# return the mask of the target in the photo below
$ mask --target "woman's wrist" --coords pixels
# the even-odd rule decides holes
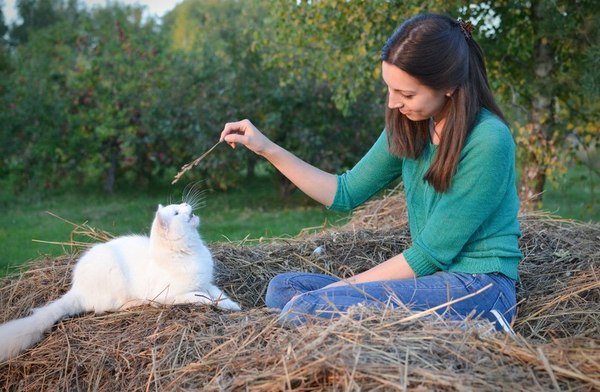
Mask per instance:
[[[259,154],[270,162],[277,167],[287,159],[289,160],[289,156],[294,156],[290,152],[285,149],[277,144],[269,140],[268,142]]]
[[[260,150],[256,151],[257,154],[261,156],[270,161],[275,158],[278,152],[278,150],[282,150],[283,148],[278,145],[270,140],[271,139],[266,139],[266,141],[264,145]]]

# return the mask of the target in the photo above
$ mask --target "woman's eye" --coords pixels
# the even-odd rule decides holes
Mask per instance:
[[[401,90],[393,89],[389,88],[391,89],[389,89],[391,93],[398,94],[401,96],[405,99],[410,99],[414,97],[414,93],[413,95],[408,95],[402,92]]]

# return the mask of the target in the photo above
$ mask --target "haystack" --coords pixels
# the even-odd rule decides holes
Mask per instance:
[[[143,307],[99,316],[88,314],[62,321],[38,345],[0,367],[0,384],[5,391],[80,390],[120,391],[147,390],[237,390],[270,391],[290,390],[313,391],[330,390],[495,391],[600,390],[600,226],[537,215],[520,216],[523,234],[520,244],[525,256],[520,272],[518,316],[514,326],[516,336],[490,332],[489,325],[480,321],[449,322],[430,314],[414,314],[401,310],[370,312],[367,308],[332,322],[316,319],[299,328],[279,326],[274,315],[263,307],[267,281],[279,272],[295,270],[322,272],[344,277],[366,269],[398,253],[410,244],[401,193],[394,192],[359,209],[347,225],[315,234],[263,242],[211,243],[217,263],[217,283],[246,308],[240,313],[230,313],[206,306]],[[40,259],[19,275],[0,281],[1,321],[27,314],[29,310],[59,296],[69,287],[69,272],[76,260],[76,253],[64,257]]]

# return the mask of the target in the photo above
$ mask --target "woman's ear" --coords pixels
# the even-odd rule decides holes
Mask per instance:
[[[448,90],[446,91],[445,95],[449,98],[453,95],[456,89],[457,88],[452,88],[454,89]]]

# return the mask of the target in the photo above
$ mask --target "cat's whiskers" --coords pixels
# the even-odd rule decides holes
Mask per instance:
[[[200,189],[200,181],[198,181],[187,185],[184,189],[182,197],[182,202],[186,203],[192,207],[192,210],[196,210],[197,208],[201,208],[205,206],[204,196],[205,190]]]

